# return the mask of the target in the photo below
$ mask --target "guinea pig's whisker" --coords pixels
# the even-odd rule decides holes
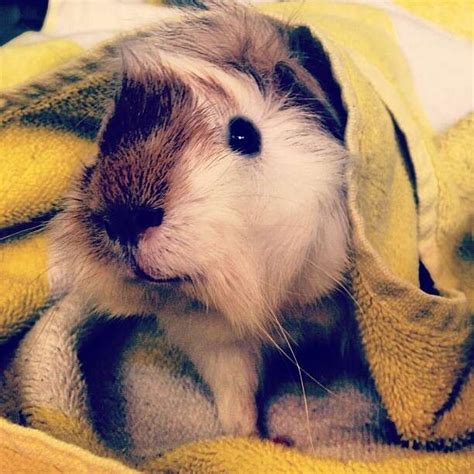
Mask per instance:
[[[291,358],[285,351],[283,351],[280,347],[271,337],[273,343],[289,360],[293,362],[296,367],[298,372],[299,382],[301,387],[303,400],[304,404],[306,421],[306,426],[312,452],[314,455],[314,446],[311,431],[308,403],[307,398],[306,391],[302,374],[303,374],[303,370],[298,361],[295,353],[285,330],[282,326],[277,317],[275,313],[271,310],[270,315],[272,316],[272,320],[275,324],[277,329],[279,330],[285,341],[291,354]],[[318,383],[319,386],[323,384]]]
[[[312,453],[314,454],[314,445],[312,436],[307,395],[303,377],[303,373],[313,381],[320,387],[330,393],[332,392],[305,370],[301,366],[299,363],[290,341],[291,339],[296,345],[296,342],[289,334],[282,325],[277,316],[268,303],[266,303],[268,313],[271,317],[271,321],[282,336],[290,352],[291,356],[281,347],[267,331],[263,330],[265,334],[269,339],[278,351],[297,367],[299,382],[301,387],[306,419],[306,427],[311,448]]]
[[[16,237],[20,237],[24,235],[34,235],[40,233],[45,229],[46,223],[44,223],[36,226],[20,230],[16,232],[9,234],[5,235],[4,237],[0,238],[0,242],[2,242],[7,241]]]
[[[360,312],[362,312],[362,308],[358,302],[351,293],[349,289],[345,286],[344,282],[340,280],[338,280],[331,275],[325,270],[314,262],[310,260],[306,259],[305,261],[316,268],[317,270],[321,271],[324,275],[330,279],[336,284],[336,288],[341,288],[344,292],[358,308]]]
[[[335,393],[323,384],[312,375],[308,372],[302,367],[300,365],[301,372],[322,389],[331,394],[335,396]],[[291,356],[274,340],[268,332],[263,333],[271,342],[283,356],[293,363],[295,362]],[[277,317],[273,312],[268,313],[273,316],[271,321],[281,333],[282,330],[288,337],[288,333],[283,327]]]

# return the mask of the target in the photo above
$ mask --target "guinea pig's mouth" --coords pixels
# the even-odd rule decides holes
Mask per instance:
[[[142,270],[134,261],[132,267],[136,277],[141,281],[144,281],[157,284],[177,284],[187,282],[191,282],[191,278],[187,275],[181,275],[172,277],[164,278],[155,278],[151,276],[147,273]]]
[[[156,279],[149,276],[146,277],[147,281],[154,282],[152,283],[167,284],[165,283],[172,284],[187,282],[190,282],[191,280],[189,276],[185,275],[183,276],[179,276],[170,278],[160,279]]]

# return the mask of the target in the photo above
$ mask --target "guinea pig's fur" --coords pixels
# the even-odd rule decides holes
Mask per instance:
[[[337,329],[339,322],[332,310],[330,319],[317,303],[339,286],[348,262],[349,231],[345,203],[344,179],[348,155],[341,141],[344,118],[324,88],[327,78],[318,81],[305,66],[305,59],[294,50],[296,35],[308,39],[309,31],[290,27],[244,7],[234,5],[184,14],[179,22],[165,23],[123,40],[121,59],[121,87],[100,134],[98,155],[94,163],[85,168],[51,227],[51,252],[57,264],[66,268],[71,280],[68,292],[82,302],[84,312],[99,311],[114,315],[157,314],[171,343],[181,348],[190,358],[212,390],[223,429],[231,434],[250,434],[256,430],[255,393],[257,389],[261,346],[286,337],[280,333],[282,326],[291,332],[293,318],[313,318],[318,325]],[[261,136],[261,149],[251,154],[240,153],[229,146],[229,122],[236,117],[248,119]]]

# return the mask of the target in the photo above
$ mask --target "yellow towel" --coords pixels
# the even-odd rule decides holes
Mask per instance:
[[[296,451],[277,446],[272,443],[243,439],[224,439],[187,445],[170,453],[145,467],[150,472],[171,473],[175,472],[215,474],[220,473],[238,474],[271,473],[291,474],[295,473],[368,474],[398,474],[402,473],[451,474],[466,474],[472,471],[473,458],[462,454],[452,454],[428,453],[365,463],[359,462],[342,463],[329,459],[315,460]],[[104,473],[131,474],[139,472],[115,461],[96,456],[85,450],[57,440],[38,431],[16,426],[0,418],[0,470],[3,474],[52,473],[60,471],[75,474],[91,473],[98,474]]]
[[[407,67],[398,49],[390,22],[381,11],[361,6],[316,2],[297,8],[290,4],[263,6],[264,11],[281,14],[299,12],[300,21],[310,25],[329,53],[349,114],[346,144],[359,159],[350,181],[351,216],[354,227],[356,265],[352,276],[358,306],[357,317],[373,378],[384,404],[401,437],[411,444],[449,447],[451,443],[468,443],[474,427],[474,380],[469,371],[468,347],[471,330],[469,317],[474,311],[474,260],[472,247],[474,196],[473,170],[472,137],[474,119],[472,114],[442,136],[434,138],[412,88]],[[110,86],[92,52],[88,57],[52,78],[0,95],[0,188],[3,194],[0,204],[0,228],[9,235],[16,231],[25,238],[3,242],[0,247],[0,341],[10,341],[28,326],[47,303],[50,292],[44,234],[24,231],[23,223],[47,218],[57,205],[69,181],[84,160],[94,152],[93,134],[100,115],[95,98],[110,94]],[[417,454],[407,450],[383,461],[343,463],[335,460],[316,459],[265,441],[224,439],[183,446],[142,467],[157,471],[238,472],[309,471],[362,472],[468,472],[473,453]],[[39,461],[42,455],[48,470],[74,455],[101,472],[102,461],[88,453],[0,421],[4,447]],[[80,434],[81,426],[38,408],[37,415],[46,431],[102,454],[108,454],[86,433]],[[399,150],[391,113],[405,136],[416,177],[417,206],[405,162]],[[429,296],[418,289],[418,258],[424,262],[442,296]],[[5,50],[0,50],[0,64],[9,71],[15,70],[15,57]],[[64,58],[76,54],[77,47],[63,43]],[[40,72],[35,70],[18,77],[18,83]],[[16,456],[12,472],[21,472],[22,464]],[[78,67],[88,64],[89,69],[85,75]],[[49,56],[47,47],[40,53]]]

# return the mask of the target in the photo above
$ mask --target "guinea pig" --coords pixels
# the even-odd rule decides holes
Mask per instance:
[[[303,317],[327,331],[342,331],[337,312],[328,312],[318,303],[340,285],[348,265],[349,227],[345,199],[345,173],[350,157],[343,144],[344,114],[324,51],[307,28],[290,26],[240,5],[216,5],[206,10],[183,13],[182,19],[160,23],[145,32],[122,39],[120,69],[121,84],[100,132],[97,157],[85,169],[66,198],[64,210],[53,219],[51,253],[70,278],[67,297],[84,314],[97,311],[117,316],[155,314],[171,344],[180,348],[188,356],[212,391],[223,432],[235,435],[255,434],[257,414],[255,399],[261,369],[262,349],[292,336]]]

